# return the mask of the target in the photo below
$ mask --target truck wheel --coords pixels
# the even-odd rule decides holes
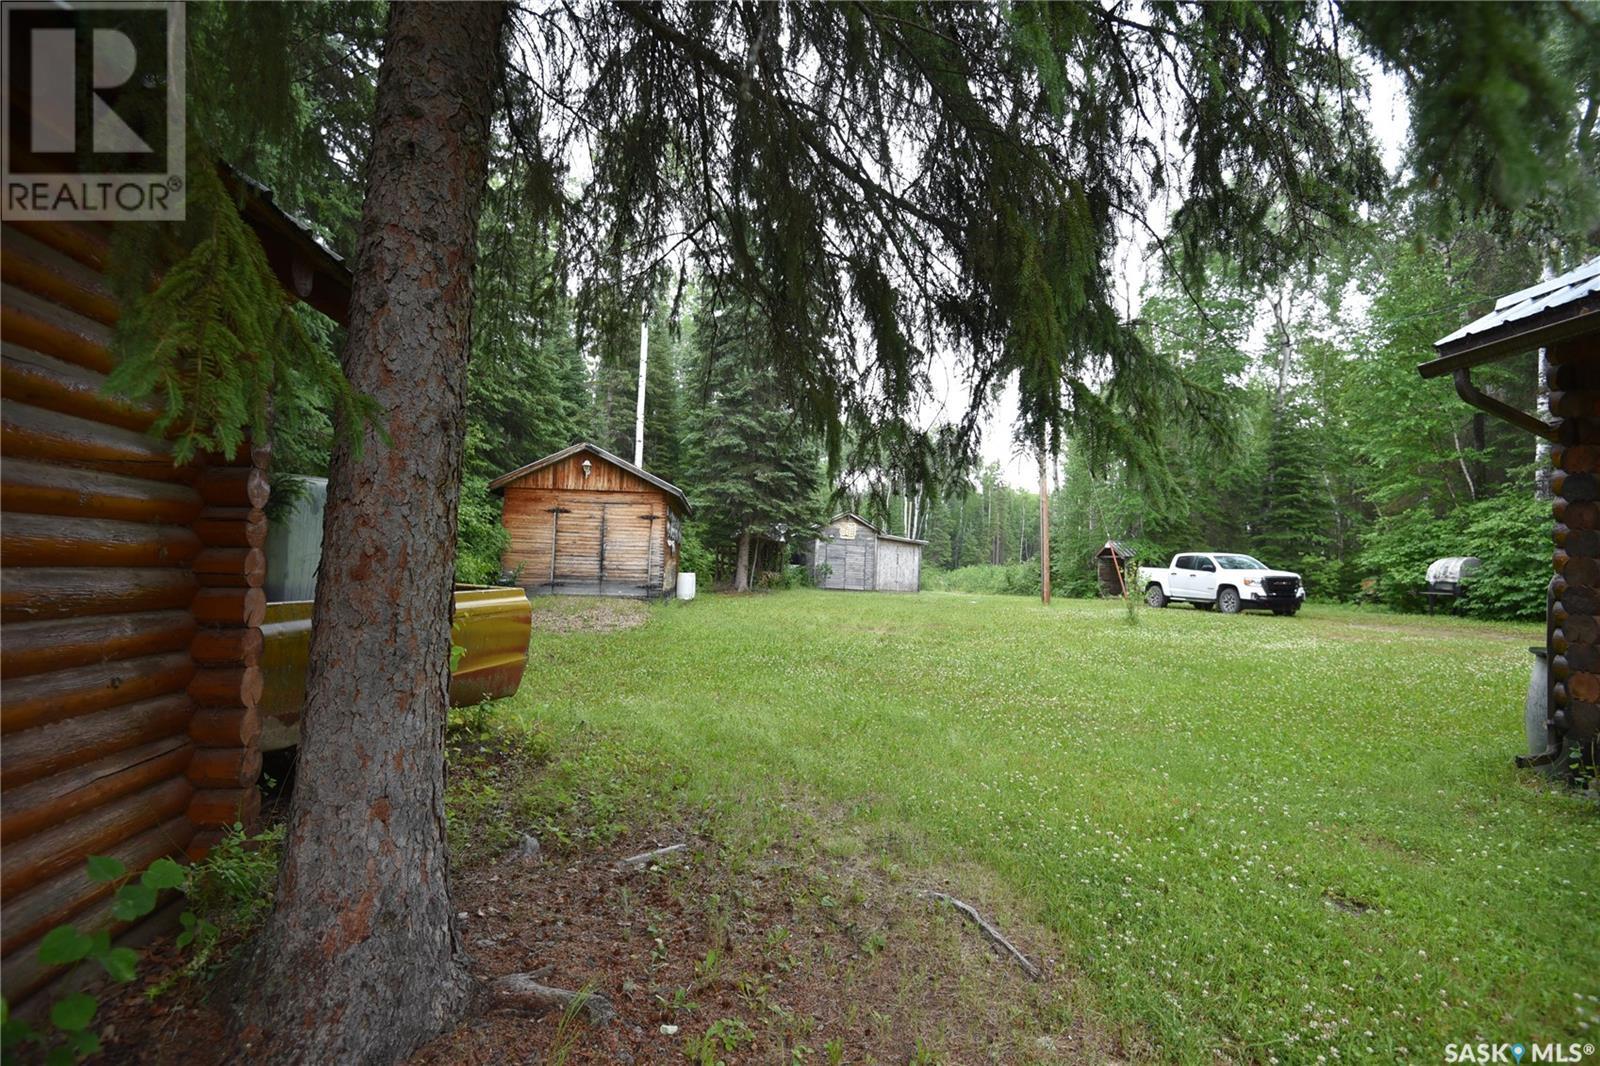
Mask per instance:
[[[1242,604],[1239,594],[1236,590],[1230,587],[1226,587],[1218,591],[1216,605],[1223,614],[1236,614],[1240,612]]]
[[[1147,588],[1145,599],[1146,604],[1153,608],[1161,609],[1167,606],[1168,599],[1159,584],[1153,583]]]

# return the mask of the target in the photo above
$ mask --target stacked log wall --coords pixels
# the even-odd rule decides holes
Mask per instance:
[[[85,861],[90,854],[111,854],[135,871],[159,857],[194,852],[197,829],[251,816],[260,754],[251,768],[248,729],[224,724],[248,716],[251,588],[260,559],[248,543],[261,519],[263,457],[248,457],[236,471],[205,462],[175,467],[170,445],[148,433],[157,411],[104,393],[118,308],[105,275],[110,247],[108,227],[59,223],[7,223],[0,244],[0,452],[0,850],[0,965],[5,996],[15,1004],[53,977],[35,961],[39,937],[60,923],[120,929],[110,913],[111,886],[89,882]]]
[[[1592,333],[1548,350],[1552,371],[1551,413],[1557,420],[1558,440],[1552,451],[1553,467],[1555,566],[1548,626],[1550,674],[1547,724],[1565,762],[1575,747],[1592,766],[1600,733],[1600,350],[1600,338]]]
[[[269,496],[267,449],[245,449],[228,465],[211,465],[197,476],[196,488],[204,505],[194,525],[202,548],[192,565],[199,588],[191,608],[197,628],[188,650],[196,669],[187,690],[195,709],[188,733],[195,748],[186,776],[195,789],[188,808],[188,820],[198,829],[189,849],[191,857],[201,858],[231,825],[253,826],[261,812],[258,782],[262,762],[260,704],[263,690],[261,626],[266,614],[264,542],[268,525],[263,510]]]

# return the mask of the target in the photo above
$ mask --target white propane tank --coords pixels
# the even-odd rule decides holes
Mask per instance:
[[[676,589],[677,600],[685,601],[694,600],[696,593],[696,574],[692,572],[678,574]]]
[[[1549,668],[1546,647],[1533,647],[1528,650],[1535,656],[1525,702],[1524,725],[1529,757],[1543,755],[1550,747],[1547,729]]]
[[[1475,557],[1449,557],[1436,560],[1427,569],[1426,580],[1430,586],[1453,586],[1457,588],[1471,577],[1481,566],[1481,560]]]

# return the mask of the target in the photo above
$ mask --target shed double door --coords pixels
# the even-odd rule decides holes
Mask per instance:
[[[920,546],[881,538],[877,545],[876,576],[875,589],[881,591],[917,592],[920,585]]]
[[[596,501],[592,498],[559,498],[553,513],[550,583],[561,592],[638,595],[661,586],[663,557],[656,544],[663,519],[648,503]]]
[[[865,591],[873,587],[875,540],[859,536],[852,539],[819,539],[817,553],[818,584],[822,588]]]

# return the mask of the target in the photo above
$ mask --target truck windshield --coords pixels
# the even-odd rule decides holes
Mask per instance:
[[[1268,569],[1265,565],[1252,557],[1241,555],[1217,555],[1216,560],[1223,568],[1233,570],[1263,570]]]

